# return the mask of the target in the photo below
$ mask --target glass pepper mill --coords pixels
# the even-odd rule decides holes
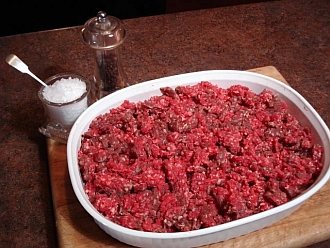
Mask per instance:
[[[117,90],[129,86],[127,85],[121,63],[119,48],[125,39],[126,33],[122,23],[118,18],[108,15],[103,11],[99,11],[96,17],[89,19],[84,25],[82,32],[83,41],[96,51],[96,66],[94,74],[94,83],[91,92],[93,100],[97,100]]]

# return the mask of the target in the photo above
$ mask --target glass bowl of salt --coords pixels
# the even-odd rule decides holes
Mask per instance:
[[[46,136],[62,143],[66,143],[72,126],[81,113],[89,106],[90,102],[89,95],[91,86],[89,81],[85,78],[79,75],[71,73],[61,73],[50,77],[44,81],[48,86],[47,87],[43,86],[38,90],[38,95],[43,104],[44,110],[45,110],[46,120],[45,124],[39,128],[39,131]]]

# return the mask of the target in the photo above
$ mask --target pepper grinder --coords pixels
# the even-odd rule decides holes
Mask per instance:
[[[107,15],[104,11],[99,11],[96,17],[89,19],[84,25],[82,32],[83,41],[96,51],[96,63],[94,75],[94,83],[91,92],[93,100],[97,100],[117,90],[128,86],[122,69],[119,48],[125,39],[126,32],[121,21],[115,17]]]

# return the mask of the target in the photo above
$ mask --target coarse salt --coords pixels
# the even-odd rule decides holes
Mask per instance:
[[[88,82],[77,77],[72,76],[65,78],[60,75],[57,80],[55,80],[53,84],[49,84],[49,87],[44,87],[40,93],[42,95],[41,99],[43,102],[48,118],[49,122],[53,125],[61,125],[63,128],[70,129],[74,122],[79,116],[88,106]]]
[[[56,81],[56,82],[49,86],[44,88],[43,93],[44,98],[48,101],[54,103],[67,103],[75,100],[81,97],[86,91],[86,83],[77,78],[73,78],[69,77],[68,79],[63,78]]]

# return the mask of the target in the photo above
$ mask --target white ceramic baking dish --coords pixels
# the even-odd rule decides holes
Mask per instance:
[[[297,92],[292,88],[281,82],[272,78],[255,73],[242,71],[228,70],[214,70],[210,71],[203,71],[184,74],[157,79],[134,85],[118,91],[103,98],[92,105],[78,118],[72,128],[68,139],[67,150],[68,167],[71,181],[75,193],[79,201],[88,213],[93,217],[95,221],[103,230],[114,238],[131,245],[141,247],[196,247],[222,241],[255,231],[270,225],[289,215],[314,194],[327,182],[330,176],[330,133],[328,128],[322,119],[309,103]],[[114,223],[106,218],[93,207],[84,191],[82,179],[79,170],[77,154],[80,147],[81,135],[87,130],[90,123],[95,117],[106,112],[111,108],[117,107],[126,99],[132,101],[138,101],[147,99],[152,96],[161,94],[159,88],[166,86],[173,87],[180,85],[189,85],[198,83],[201,81],[209,81],[213,83],[218,84],[224,89],[234,84],[238,84],[245,85],[258,94],[264,89],[269,89],[276,93],[287,102],[291,111],[306,125],[311,127],[315,141],[321,144],[324,148],[324,166],[320,175],[314,184],[302,194],[289,202],[275,208],[244,218],[216,226],[193,231],[172,233],[157,233],[138,231],[129,229]]]

